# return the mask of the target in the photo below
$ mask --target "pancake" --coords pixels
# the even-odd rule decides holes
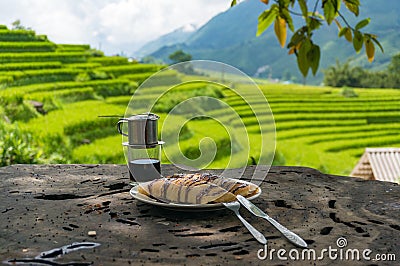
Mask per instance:
[[[196,173],[194,174],[177,174],[153,180],[148,182],[140,183],[138,188],[138,192],[163,202],[171,203],[192,204],[201,204],[227,202],[235,201],[237,195],[241,195],[245,197],[249,197],[257,193],[258,188],[255,184],[240,182],[241,181],[206,173]]]

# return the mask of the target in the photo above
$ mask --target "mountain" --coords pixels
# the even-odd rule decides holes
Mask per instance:
[[[270,76],[281,79],[290,79],[301,83],[303,79],[298,69],[295,56],[287,54],[287,49],[282,49],[277,42],[272,26],[260,37],[255,36],[258,18],[261,12],[266,9],[266,5],[258,0],[247,0],[214,17],[210,21],[190,35],[185,41],[175,41],[175,43],[166,43],[157,50],[147,55],[169,62],[168,55],[179,49],[191,54],[194,59],[204,59],[220,61],[238,68],[251,76],[258,75]],[[352,25],[365,18],[370,17],[372,22],[363,30],[376,34],[385,50],[383,54],[377,47],[375,60],[372,64],[367,61],[364,49],[358,55],[354,51],[352,44],[337,36],[338,32],[336,25],[324,26],[315,33],[314,40],[321,48],[322,52],[319,73],[314,77],[310,73],[306,82],[316,84],[321,82],[323,78],[322,69],[335,64],[337,59],[342,63],[351,58],[353,64],[376,70],[383,69],[389,64],[392,56],[400,52],[400,31],[400,17],[396,14],[400,7],[400,0],[364,0],[360,9],[360,15],[357,19],[343,7],[342,9],[345,16]],[[294,25],[302,25],[302,17],[294,17]],[[292,37],[289,32],[288,40]],[[159,44],[163,42],[159,40]]]
[[[186,25],[181,27],[171,32],[161,36],[158,38],[147,43],[141,47],[141,48],[134,52],[135,57],[139,58],[152,53],[156,51],[162,47],[166,45],[172,45],[178,43],[184,42],[197,30],[197,26],[193,24],[188,24]]]

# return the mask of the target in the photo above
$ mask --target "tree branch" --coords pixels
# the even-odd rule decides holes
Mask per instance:
[[[317,10],[317,5],[318,7],[319,0],[317,0],[314,6],[313,13],[314,16]]]
[[[342,13],[338,11],[337,13],[338,13],[340,17],[347,26],[354,31],[354,28],[350,25],[342,14]]]
[[[298,13],[291,10],[287,8],[286,8],[288,11],[290,13],[297,16],[304,16],[300,13]]]

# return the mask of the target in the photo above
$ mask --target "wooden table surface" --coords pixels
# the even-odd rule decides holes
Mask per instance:
[[[268,240],[268,246],[264,247],[254,239],[231,211],[224,209],[205,212],[181,212],[154,206],[139,202],[130,196],[129,178],[126,165],[16,165],[0,168],[0,261],[6,264],[40,265],[124,265],[158,264],[169,265],[257,265],[263,264],[282,265],[335,265],[340,264],[357,265],[396,265],[393,256],[400,262],[400,185],[376,181],[366,181],[354,178],[325,175],[313,169],[298,167],[272,167],[261,185],[262,195],[253,202],[281,223],[305,239],[309,246],[305,251],[294,246],[266,221],[253,216],[242,207],[241,212],[245,218],[265,235]],[[363,256],[356,262],[349,256],[340,258],[340,253],[345,254],[350,249],[357,249],[361,257],[363,251],[370,249],[366,257],[371,259],[383,254],[392,261],[366,261]],[[163,175],[181,172],[172,165],[162,165]],[[246,168],[244,177],[250,177],[254,167]],[[315,250],[316,260],[308,260],[308,254]],[[329,256],[328,249],[336,249],[338,258],[334,259],[335,251]],[[99,246],[90,246],[89,242],[100,244]],[[263,258],[267,247],[268,256]],[[283,250],[278,258],[278,249]]]

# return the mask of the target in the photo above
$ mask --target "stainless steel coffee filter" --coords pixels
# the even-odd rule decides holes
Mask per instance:
[[[127,118],[123,118],[119,120],[118,125],[118,131],[123,135],[128,137],[128,141],[129,145],[138,145],[149,146],[158,144],[158,138],[157,140],[158,132],[158,122],[159,116],[152,113],[147,113],[145,114],[141,114],[132,116]],[[122,123],[127,123],[128,130],[128,134],[122,133],[121,127]]]

